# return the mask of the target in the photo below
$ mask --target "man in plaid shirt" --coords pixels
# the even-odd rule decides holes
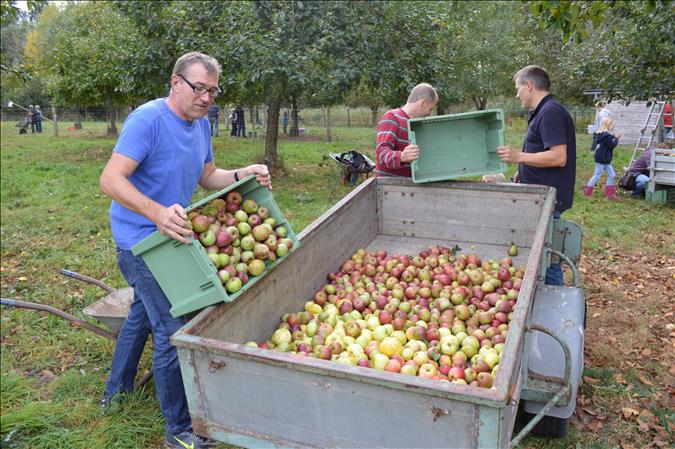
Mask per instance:
[[[381,117],[378,127],[376,153],[376,165],[375,172],[377,176],[389,176],[412,177],[410,163],[418,158],[419,152],[417,145],[410,145],[408,139],[408,119],[428,116],[436,106],[439,98],[437,92],[430,84],[422,83],[413,88],[404,106],[388,111]]]

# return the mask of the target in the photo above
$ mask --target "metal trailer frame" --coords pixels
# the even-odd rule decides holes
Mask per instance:
[[[418,186],[405,179],[372,178],[363,183],[299,234],[300,247],[235,302],[207,307],[170,339],[177,347],[194,430],[198,434],[243,447],[445,447],[478,448],[513,447],[549,408],[564,402],[569,390],[569,355],[565,363],[565,378],[545,387],[539,398],[549,402],[515,440],[511,440],[520,396],[527,377],[524,344],[526,331],[551,332],[528,322],[536,288],[542,283],[552,252],[555,189],[543,186],[457,182],[447,182]],[[427,236],[444,223],[416,221],[411,216],[430,207],[448,220],[448,214],[438,204],[447,204],[458,219],[447,229],[461,229],[486,241],[502,242],[501,255],[514,240],[522,250],[517,262],[526,261],[526,272],[493,388],[487,389],[362,368],[243,345],[244,341],[263,339],[273,331],[282,313],[298,310],[324,281],[323,276],[361,247],[380,250],[382,242],[395,245],[398,240],[421,240],[430,243],[452,243],[454,234],[449,230],[437,242]],[[481,210],[510,204],[514,210],[501,211],[508,218],[502,221]],[[393,222],[386,223],[387,217],[398,204],[412,208]],[[465,243],[468,251],[482,252],[486,248],[494,252],[497,246]],[[570,350],[559,340],[567,355]]]

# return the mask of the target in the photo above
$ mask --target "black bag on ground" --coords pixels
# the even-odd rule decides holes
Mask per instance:
[[[622,189],[629,191],[634,191],[636,188],[636,176],[626,173],[618,182],[618,186]]]

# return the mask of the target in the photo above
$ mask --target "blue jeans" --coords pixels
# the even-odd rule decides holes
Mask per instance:
[[[646,186],[650,179],[649,176],[643,174],[639,174],[636,178],[636,186],[634,194],[636,196],[638,196],[645,192],[645,190]]]
[[[218,120],[217,118],[215,119],[210,119],[211,131],[211,135],[217,137],[218,137]]]
[[[614,184],[615,172],[611,164],[603,164],[595,163],[595,171],[593,176],[588,182],[588,186],[592,187],[596,184],[600,177],[602,172],[605,171],[607,174],[607,181],[606,186],[613,186]]]
[[[170,303],[166,297],[142,258],[133,255],[130,250],[118,250],[118,265],[129,285],[134,288],[134,298],[128,315],[120,332],[113,357],[110,376],[107,382],[104,395],[108,397],[132,391],[140,357],[149,334],[153,334],[153,372],[157,395],[162,413],[166,419],[166,431],[168,435],[173,435],[192,429],[176,348],[170,344],[169,337],[187,322],[185,317],[173,318],[170,314]]]
[[[564,281],[562,268],[560,263],[554,264],[552,263],[547,270],[545,278],[545,285],[564,286]],[[553,215],[553,219],[560,219],[561,215],[561,212],[555,211]]]

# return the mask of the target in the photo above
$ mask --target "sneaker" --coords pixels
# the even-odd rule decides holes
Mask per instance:
[[[101,411],[105,411],[113,409],[121,403],[123,399],[124,393],[119,393],[112,396],[105,394],[99,403],[99,407]]]
[[[205,449],[213,447],[214,441],[200,437],[196,435],[191,431],[186,431],[166,438],[164,444],[164,449]]]

